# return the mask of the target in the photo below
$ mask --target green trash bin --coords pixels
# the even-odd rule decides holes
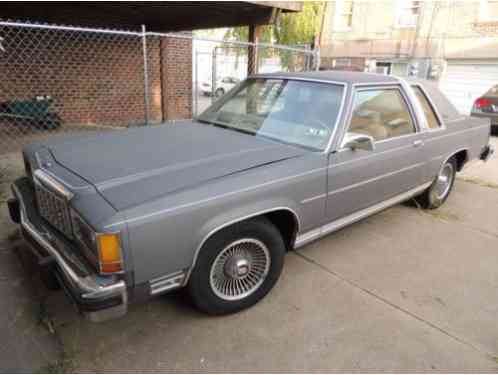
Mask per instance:
[[[17,100],[5,102],[0,105],[0,117],[9,119],[23,124],[32,125],[40,129],[55,129],[61,126],[62,122],[60,116],[56,113],[51,111],[50,109],[53,99],[48,96],[40,96],[30,100]]]

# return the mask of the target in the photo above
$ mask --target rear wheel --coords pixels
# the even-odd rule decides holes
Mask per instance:
[[[194,269],[189,280],[188,289],[194,304],[201,310],[210,314],[223,314],[232,313],[252,306],[264,297],[272,288],[277,281],[281,273],[284,261],[285,251],[285,244],[277,228],[270,222],[264,218],[260,218],[239,223],[224,229],[212,236],[201,249]]]
[[[456,175],[457,166],[455,157],[452,157],[443,164],[436,178],[430,187],[420,195],[415,198],[419,205],[427,209],[434,209],[440,207],[445,202],[453,187]]]

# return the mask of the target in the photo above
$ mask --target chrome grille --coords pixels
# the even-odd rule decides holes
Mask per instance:
[[[36,197],[40,216],[41,216],[57,229],[68,237],[72,237],[71,221],[68,206],[66,200],[63,198],[50,191],[39,183],[36,181],[35,186]]]

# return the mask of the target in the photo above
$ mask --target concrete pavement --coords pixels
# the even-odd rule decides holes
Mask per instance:
[[[61,325],[57,327],[65,347],[74,353],[75,366],[82,370],[117,371],[295,371],[497,371],[498,339],[497,317],[498,265],[498,229],[486,224],[490,216],[480,217],[481,206],[470,203],[478,199],[498,208],[498,191],[465,182],[458,182],[455,193],[444,209],[429,213],[407,206],[398,206],[358,223],[287,256],[282,279],[266,299],[252,309],[228,317],[209,317],[196,312],[181,294],[156,299],[144,305],[134,306],[129,315],[120,320],[98,325],[79,320],[59,305],[54,312],[55,320],[61,313]],[[493,216],[496,223],[498,216],[496,211]]]
[[[0,372],[29,372],[40,369],[44,369],[47,364],[55,363],[59,360],[62,347],[59,340],[50,328],[43,302],[46,295],[46,291],[29,271],[30,265],[25,262],[20,262],[18,255],[18,249],[24,246],[18,235],[16,226],[10,221],[5,203],[6,199],[10,195],[9,182],[23,167],[22,161],[16,154],[9,157],[3,157],[0,167],[0,308],[0,330],[1,334],[0,345]]]

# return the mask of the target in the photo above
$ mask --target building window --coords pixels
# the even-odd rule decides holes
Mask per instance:
[[[401,1],[400,4],[399,12],[397,21],[398,27],[415,27],[417,24],[421,8],[421,1]]]
[[[481,0],[480,3],[479,16],[479,20],[484,22],[491,21],[498,21],[498,1],[494,0]]]
[[[342,31],[349,30],[352,28],[353,10],[353,1],[336,1],[335,22],[335,30]]]

